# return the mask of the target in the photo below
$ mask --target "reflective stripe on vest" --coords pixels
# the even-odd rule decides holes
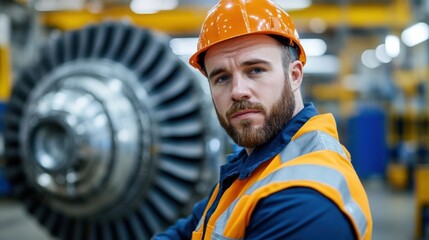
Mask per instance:
[[[255,183],[248,189],[244,195],[250,195],[255,191],[274,182],[309,181],[318,182],[338,190],[345,206],[345,209],[357,225],[361,236],[363,237],[367,226],[367,222],[364,214],[361,208],[352,198],[344,176],[338,171],[332,168],[316,165],[307,164],[305,165],[298,165],[281,168],[270,174],[263,179]],[[279,154],[283,163],[308,153],[323,150],[328,150],[336,152],[347,158],[347,156],[336,139],[326,133],[319,131],[313,131],[303,135],[296,139],[290,142],[284,150]],[[241,198],[241,196],[233,202],[217,220],[214,228],[213,239],[231,239],[223,236],[227,222],[233,212],[235,207]]]
[[[204,214],[200,219],[194,231],[196,231],[200,230],[201,227],[205,218]]]
[[[281,152],[280,155],[282,162],[284,163],[298,157],[312,152],[324,150],[328,150],[336,152],[341,155],[346,159],[348,159],[347,155],[344,152],[339,142],[335,138],[328,134],[322,131],[313,131],[302,135],[289,143]]]

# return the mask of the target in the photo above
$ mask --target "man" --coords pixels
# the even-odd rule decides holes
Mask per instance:
[[[306,56],[290,16],[269,0],[221,0],[210,12],[202,27],[197,51],[190,59],[190,64],[200,70],[207,78],[211,87],[212,98],[220,123],[234,141],[245,149],[229,157],[227,165],[222,166],[219,181],[207,199],[196,204],[191,216],[178,222],[163,233],[156,235],[154,239],[345,239],[371,239],[372,221],[367,196],[352,166],[348,151],[339,143],[335,120],[331,114],[319,115],[312,104],[304,104],[300,92]]]

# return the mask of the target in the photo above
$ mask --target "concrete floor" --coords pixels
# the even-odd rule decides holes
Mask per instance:
[[[21,205],[14,201],[4,199],[0,201],[0,239],[3,240],[50,240],[55,238],[50,237],[48,233],[33,219],[27,214]]]
[[[369,180],[364,182],[365,187],[369,196],[374,223],[373,240],[412,240],[414,231],[414,200],[412,192],[402,192],[393,190],[388,187],[381,180]],[[28,215],[20,204],[12,200],[4,198],[0,198],[0,240],[53,240],[45,230],[33,219]]]

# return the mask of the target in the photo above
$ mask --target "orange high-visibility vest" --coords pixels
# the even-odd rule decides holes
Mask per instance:
[[[331,114],[322,114],[309,119],[294,136],[289,144],[276,156],[271,160],[262,164],[247,178],[242,180],[236,179],[221,197],[217,207],[209,219],[206,227],[203,226],[207,212],[214,201],[219,189],[219,184],[213,192],[198,225],[192,235],[192,239],[202,239],[204,230],[204,239],[243,239],[254,209],[260,200],[276,192],[293,187],[307,187],[316,190],[335,203],[338,207],[348,218],[353,226],[357,239],[370,240],[372,235],[372,220],[367,195],[351,163],[349,152],[339,143],[335,120]]]

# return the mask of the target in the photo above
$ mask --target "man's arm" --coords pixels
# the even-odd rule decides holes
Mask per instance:
[[[152,240],[168,240],[173,239],[177,240],[182,239],[192,239],[192,233],[197,225],[202,215],[207,204],[207,198],[195,204],[191,215],[186,218],[179,219],[175,224],[168,228],[165,232],[157,234],[158,235],[153,236]]]
[[[318,192],[310,188],[298,187],[284,190],[271,195],[266,198],[261,200],[255,208],[248,226],[246,230],[246,239],[277,239],[300,240],[307,239],[330,240],[334,239],[343,240],[352,240],[356,238],[353,228],[349,220],[339,209],[333,202]]]

